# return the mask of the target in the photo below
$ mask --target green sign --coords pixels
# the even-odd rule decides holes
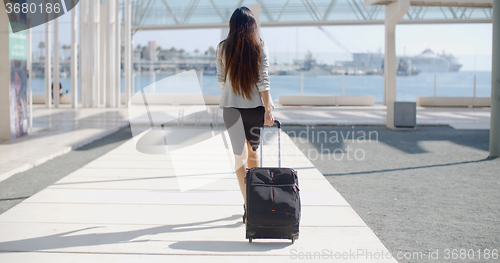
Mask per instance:
[[[26,60],[27,58],[27,37],[26,30],[15,33],[13,33],[12,28],[15,27],[22,27],[22,26],[26,27],[27,26],[22,24],[16,23],[12,23],[12,25],[9,29],[9,51],[10,59],[13,60]]]

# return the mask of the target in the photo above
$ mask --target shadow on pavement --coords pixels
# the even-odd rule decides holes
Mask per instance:
[[[228,217],[200,222],[191,222],[183,224],[167,225],[148,228],[144,229],[109,233],[99,233],[77,234],[78,232],[101,228],[105,226],[97,226],[40,237],[18,240],[4,242],[0,242],[0,252],[18,252],[39,251],[63,249],[77,247],[119,244],[151,241],[150,239],[134,240],[143,236],[167,233],[186,232],[222,228],[239,228],[243,223],[240,221],[231,224],[216,226],[202,226],[200,225],[211,223],[225,221],[231,221],[241,219],[241,215],[234,215]],[[261,246],[245,246],[241,244],[249,242],[214,241],[181,241],[170,245],[175,249],[211,251],[218,251],[224,249],[224,251],[235,251],[235,249],[243,251],[264,251],[282,248],[288,244],[281,244]]]
[[[429,141],[448,141],[458,145],[465,146],[479,150],[485,151],[489,151],[489,130],[456,130],[448,126],[419,126],[416,130],[404,131],[395,131],[382,127],[374,126],[370,127],[362,126],[309,126],[305,127],[289,126],[283,129],[295,143],[308,143],[319,151],[326,151],[333,152],[339,149],[345,150],[348,144],[357,143],[368,144],[372,144],[380,142],[399,150],[409,154],[419,154],[429,152],[420,146],[420,142]]]
[[[283,242],[254,242],[250,244],[248,241],[236,241],[238,242],[230,241],[179,241],[168,246],[173,249],[177,249],[193,251],[225,252],[238,252],[242,251],[247,252],[257,252],[268,251],[278,249],[282,249],[293,244],[288,240],[287,240]]]
[[[475,163],[479,163],[493,160],[495,159],[488,158],[484,159],[471,161],[467,161],[451,163],[443,164],[428,165],[422,166],[408,167],[391,169],[387,169],[368,171],[364,171],[348,173],[325,174],[323,175],[327,177],[330,176],[339,176],[352,175],[369,174],[380,173],[389,172],[400,171],[411,170],[428,168],[439,167],[443,167],[457,165]]]

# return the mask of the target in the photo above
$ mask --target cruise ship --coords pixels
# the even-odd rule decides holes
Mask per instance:
[[[419,55],[413,57],[409,57],[409,58],[414,66],[423,72],[446,72],[450,71],[457,72],[463,65],[459,63],[457,58],[451,54],[445,54],[443,51],[443,55],[436,54],[430,49],[426,49]]]
[[[446,59],[450,62],[450,67],[449,65],[448,71],[453,72],[458,72],[462,66],[462,65],[455,56],[450,53],[451,54],[445,54],[443,53],[442,57]]]
[[[420,54],[416,56],[410,57],[397,57],[397,61],[404,60],[410,60],[412,67],[416,68],[420,72],[455,72],[459,71],[462,65],[454,55],[444,53],[440,55],[435,53],[430,49],[426,49]],[[366,69],[381,68],[384,58],[384,53],[353,53],[353,62],[355,66],[362,69]]]

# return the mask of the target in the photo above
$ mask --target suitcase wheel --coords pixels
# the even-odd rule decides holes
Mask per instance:
[[[249,243],[252,243],[252,238],[249,238]]]
[[[293,237],[291,238],[292,244],[294,244],[295,238]]]

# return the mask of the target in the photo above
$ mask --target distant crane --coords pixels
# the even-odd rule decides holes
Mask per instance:
[[[325,29],[320,26],[317,27],[337,46],[347,53],[351,55],[352,55],[352,52],[338,40],[329,32]],[[362,60],[361,61],[357,61],[357,63],[360,63],[364,69],[368,72],[372,67],[373,53],[371,52],[369,52],[370,56],[369,61],[367,66],[366,63],[366,62]],[[355,56],[354,59],[355,60],[356,60]]]
[[[333,42],[340,48],[346,52],[347,53],[351,54],[351,51],[346,47],[332,35],[326,30],[320,26],[317,27]]]

